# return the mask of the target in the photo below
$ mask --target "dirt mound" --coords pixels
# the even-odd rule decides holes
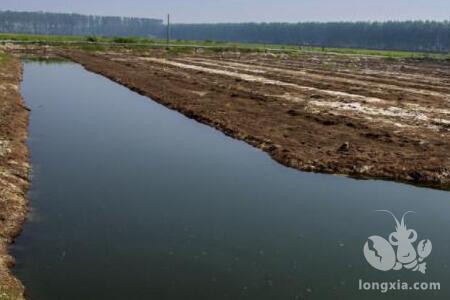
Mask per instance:
[[[8,57],[0,63],[0,299],[23,299],[24,288],[22,284],[10,274],[10,269],[14,264],[14,260],[7,252],[7,247],[19,233],[27,213],[26,193],[29,185],[29,176],[28,151],[26,146],[28,115],[28,111],[24,106],[19,89],[22,68],[19,59]]]

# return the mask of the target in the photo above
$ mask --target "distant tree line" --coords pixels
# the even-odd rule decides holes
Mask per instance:
[[[421,21],[406,21],[402,22],[340,22],[318,23],[314,22],[304,23],[250,23],[228,24],[176,24],[171,27],[171,36],[176,39],[236,41],[242,42],[284,44],[326,47],[338,47],[421,51],[437,51],[446,52],[450,51],[450,25],[448,21],[443,22]]]
[[[171,29],[171,38],[181,40],[203,40],[297,45],[302,46],[339,47],[398,50],[450,52],[450,22],[420,21],[403,21],[401,22],[336,22],[320,23],[316,22],[300,23],[239,23],[205,24],[172,24]],[[40,34],[116,36],[136,36],[165,38],[166,28],[162,20],[156,19],[116,17],[86,16],[85,15],[36,12],[22,12],[0,11],[0,32]]]
[[[38,12],[24,12],[0,11],[0,32],[9,33],[43,34],[50,35],[93,35],[110,37],[113,36],[135,36],[158,37],[164,27],[162,20],[154,19],[119,17],[87,16],[86,15]]]

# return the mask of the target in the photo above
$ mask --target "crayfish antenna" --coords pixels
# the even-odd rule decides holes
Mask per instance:
[[[394,219],[396,224],[396,228],[399,228],[401,225],[396,217],[391,211],[387,210],[376,210],[376,212],[384,212],[390,214]]]

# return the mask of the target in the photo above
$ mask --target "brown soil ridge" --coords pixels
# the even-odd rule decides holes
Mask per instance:
[[[358,59],[334,57],[336,66],[343,66],[335,72],[346,76],[342,79],[333,80],[333,76],[323,77],[296,74],[290,68],[283,72],[267,72],[267,67],[259,69],[258,56],[251,55],[228,59],[218,55],[169,55],[160,51],[150,51],[146,53],[116,50],[107,52],[63,51],[60,55],[79,63],[88,70],[100,74],[187,116],[218,129],[230,136],[244,141],[267,152],[272,158],[284,165],[304,171],[338,174],[365,179],[371,178],[391,180],[442,189],[450,190],[450,172],[449,95],[444,92],[436,92],[435,81],[442,83],[441,90],[449,89],[450,68],[448,64],[411,61],[393,61],[381,59],[365,59],[364,63]],[[357,90],[352,84],[344,84],[350,69],[354,77],[364,81],[368,73],[378,74],[381,81],[388,82],[392,78],[391,85],[373,85],[377,91],[376,98],[371,91],[370,81]],[[282,68],[281,59],[286,64],[300,60],[307,62],[317,58],[312,57],[268,59],[260,55],[266,67],[272,61],[276,68]],[[417,78],[421,90],[407,89]],[[434,66],[436,75],[429,71]]]
[[[14,264],[14,260],[8,253],[8,247],[20,232],[28,211],[26,196],[28,190],[30,169],[28,154],[28,149],[26,144],[28,121],[28,111],[23,102],[19,88],[22,77],[22,65],[19,59],[10,56],[0,63],[0,300],[24,299],[24,285],[10,273],[10,269]]]

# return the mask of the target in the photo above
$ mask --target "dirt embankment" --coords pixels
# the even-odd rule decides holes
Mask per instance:
[[[169,55],[160,51],[136,52],[118,50],[105,52],[66,51],[60,54],[83,65],[89,70],[103,75],[190,117],[219,129],[228,135],[245,141],[265,151],[282,164],[305,171],[342,174],[358,178],[380,178],[445,189],[450,189],[450,62],[395,60],[379,58],[328,55],[218,54]]]
[[[20,92],[20,84],[22,76],[22,66],[19,59],[8,56],[0,61],[0,300],[23,299],[24,286],[18,280],[11,275],[10,270],[14,263],[14,259],[8,254],[8,246],[19,233],[26,217],[27,211],[26,195],[29,185],[30,166],[28,159],[28,150],[26,145],[28,116],[28,111],[24,105]]]

